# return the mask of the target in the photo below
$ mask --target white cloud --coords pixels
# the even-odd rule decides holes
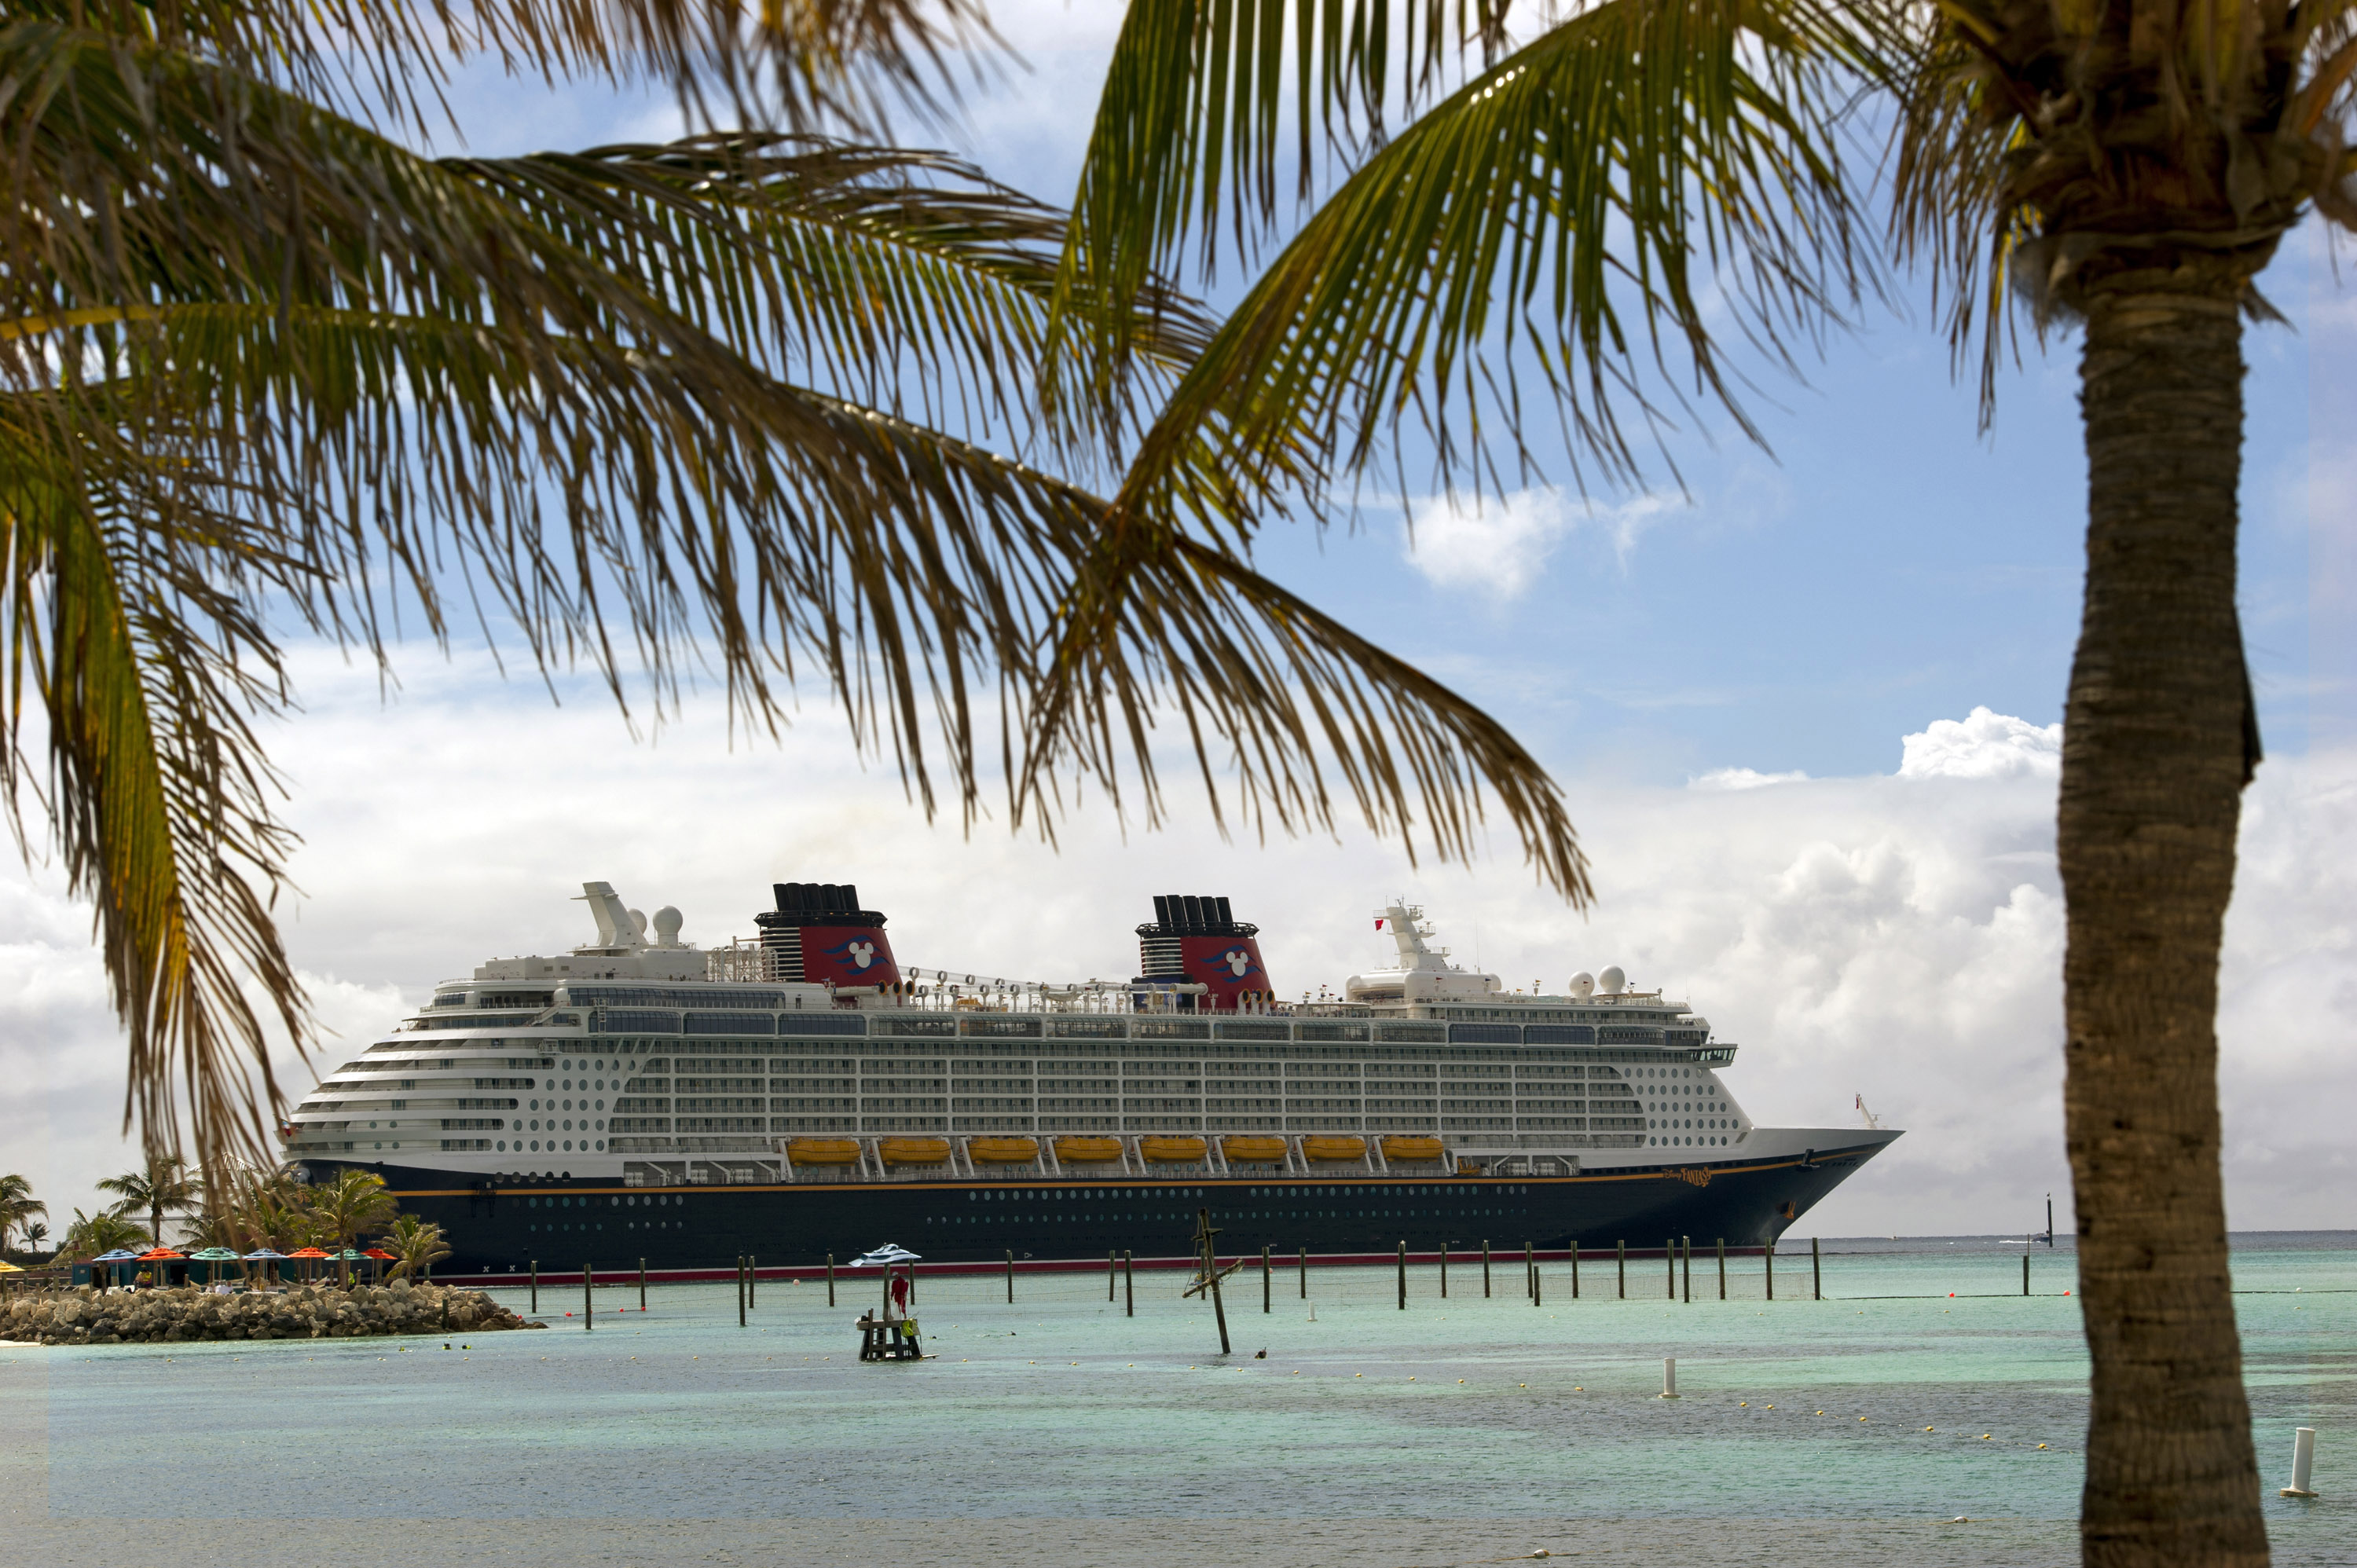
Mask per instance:
[[[1743,790],[1789,783],[1806,782],[1809,777],[1805,771],[1762,772],[1748,768],[1722,768],[1699,775],[1689,781],[1689,789],[1710,790]]]
[[[1256,922],[1280,989],[1331,984],[1384,954],[1366,911],[1403,889],[1428,908],[1455,951],[1523,987],[1616,963],[1690,1000],[1741,1050],[1730,1079],[1747,1109],[1775,1123],[1853,1125],[1855,1095],[1909,1135],[1841,1189],[1803,1228],[1829,1235],[2025,1229],[2069,1188],[2060,1132],[2061,906],[2052,856],[2053,781],[2035,766],[1987,769],[1947,789],[1909,777],[1780,779],[1774,789],[1572,784],[1571,801],[1594,865],[1599,902],[1584,917],[1537,889],[1507,855],[1471,869],[1420,867],[1354,831],[1331,840],[1222,843],[1183,798],[1168,831],[1125,835],[1102,813],[1072,823],[1060,854],[986,823],[973,836],[921,823],[888,770],[860,770],[831,716],[813,715],[780,746],[728,745],[723,725],[700,714],[639,746],[594,702],[555,711],[528,684],[500,686],[419,658],[404,665],[408,697],[381,710],[368,672],[312,660],[301,671],[308,709],[280,743],[307,843],[295,869],[307,897],[287,915],[294,954],[342,1040],[326,1063],[442,980],[492,956],[566,947],[585,937],[577,883],[605,876],[639,908],[677,903],[701,942],[748,931],[772,880],[857,881],[907,962],[1026,978],[1135,973],[1135,925],[1154,892],[1225,893]],[[2357,929],[2337,869],[2357,861],[2357,750],[2268,761],[2250,796],[2242,876],[2228,929],[2222,1026],[2230,1202],[2240,1225],[2341,1224],[2352,1188],[2340,1109],[2357,1098],[2357,1066],[2341,1046],[2357,1029]],[[82,912],[55,885],[12,869],[0,875],[0,1118],[9,1154],[61,1216],[91,1201],[91,1183],[128,1160],[119,1127],[123,1058]]]
[[[1922,732],[1903,736],[1900,778],[2007,779],[2020,777],[2059,779],[2061,763],[2061,725],[2039,727],[2018,718],[1996,714],[1985,706],[1976,706],[1964,721],[1936,720]]]
[[[1616,569],[1624,572],[1640,537],[1672,510],[1683,510],[1684,503],[1648,494],[1608,508],[1579,503],[1554,488],[1535,487],[1497,495],[1434,496],[1408,507],[1405,559],[1434,585],[1446,589],[1480,591],[1502,601],[1518,598],[1544,574],[1561,545],[1585,532],[1609,549]]]

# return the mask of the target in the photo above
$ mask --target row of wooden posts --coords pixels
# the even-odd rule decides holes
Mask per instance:
[[[1693,1301],[1692,1238],[1674,1238],[1665,1242],[1668,1299]],[[1135,1316],[1134,1251],[1108,1252],[1108,1302],[1122,1293],[1127,1316]],[[744,1325],[756,1299],[759,1260],[752,1254],[739,1254],[736,1265],[739,1323]],[[1533,1243],[1526,1241],[1522,1249],[1526,1297],[1534,1307],[1543,1305],[1543,1280]],[[1273,1249],[1265,1245],[1260,1255],[1265,1314],[1273,1310]],[[1404,1240],[1397,1249],[1397,1294],[1399,1310],[1407,1305],[1408,1249]],[[1628,1296],[1628,1247],[1623,1240],[1615,1243],[1617,1297]],[[1822,1300],[1822,1259],[1818,1240],[1811,1239],[1812,1299]],[[1486,1299],[1493,1294],[1491,1244],[1485,1240],[1480,1246],[1482,1294]],[[1727,1299],[1727,1244],[1722,1237],[1716,1243],[1718,1299]],[[584,1263],[582,1273],[587,1326],[594,1328],[593,1266]],[[1576,1240],[1569,1249],[1571,1295],[1581,1299],[1580,1252]],[[1762,1254],[1766,1299],[1774,1300],[1774,1250],[1769,1247]],[[1298,1253],[1298,1289],[1301,1299],[1308,1299],[1309,1255],[1305,1246]],[[1439,1294],[1448,1298],[1449,1251],[1445,1243],[1438,1257]],[[836,1305],[835,1262],[830,1252],[825,1262],[828,1305]],[[1015,1259],[1011,1250],[1006,1252],[1006,1291],[1008,1303],[1015,1301]],[[637,1279],[640,1311],[647,1309],[645,1260],[638,1260]],[[531,1311],[537,1313],[537,1260],[530,1263]],[[2023,1256],[2023,1294],[2029,1294],[2029,1260]]]

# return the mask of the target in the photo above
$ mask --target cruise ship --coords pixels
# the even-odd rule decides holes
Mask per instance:
[[[1421,908],[1398,899],[1373,916],[1393,960],[1312,999],[1285,1000],[1227,897],[1159,896],[1137,934],[1140,973],[1126,981],[1020,982],[897,962],[882,914],[845,884],[778,884],[752,937],[706,948],[683,940],[679,910],[635,911],[604,881],[583,885],[595,940],[558,955],[492,959],[427,1002],[320,1081],[281,1130],[286,1157],[319,1181],[342,1165],[380,1172],[404,1209],[442,1225],[453,1251],[443,1273],[498,1277],[592,1263],[673,1274],[731,1269],[741,1253],[771,1267],[815,1267],[896,1242],[933,1263],[1101,1262],[1114,1250],[1150,1259],[1189,1256],[1199,1210],[1211,1210],[1221,1252],[1350,1257],[1481,1247],[1659,1251],[1674,1239],[1749,1251],[1765,1247],[1899,1132],[1759,1125],[1727,1083],[1738,1051],[1685,1003],[1631,986],[1618,966],[1572,975],[1560,993],[1509,992],[1498,976],[1453,964]]]

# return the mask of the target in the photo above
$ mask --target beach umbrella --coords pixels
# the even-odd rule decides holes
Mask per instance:
[[[117,1248],[92,1257],[89,1261],[93,1266],[102,1263],[107,1265],[107,1276],[112,1280],[116,1267],[125,1262],[135,1261],[138,1254],[126,1249]]]
[[[313,1276],[309,1265],[314,1262],[329,1260],[333,1255],[317,1247],[307,1247],[287,1255],[292,1259],[300,1261],[305,1264],[303,1276],[307,1282]]]
[[[366,1250],[361,1255],[373,1262],[372,1277],[381,1281],[383,1273],[383,1264],[388,1262],[395,1261],[397,1255],[379,1247],[373,1247]]]
[[[137,1262],[155,1263],[158,1266],[154,1271],[158,1287],[165,1285],[168,1281],[168,1271],[163,1266],[172,1261],[185,1261],[187,1255],[173,1249],[158,1246],[138,1256]]]
[[[287,1255],[264,1246],[242,1256],[245,1262],[272,1263],[282,1261],[287,1261]]]
[[[211,1246],[189,1254],[189,1262],[205,1262],[208,1265],[208,1283],[218,1283],[220,1277],[220,1264],[224,1262],[239,1262],[241,1256],[229,1248]]]

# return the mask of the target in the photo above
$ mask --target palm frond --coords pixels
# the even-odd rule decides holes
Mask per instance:
[[[1171,478],[1208,440],[1243,494],[1265,491],[1298,472],[1305,445],[1333,472],[1361,467],[1403,417],[1426,419],[1449,471],[1481,455],[1488,416],[1519,440],[1525,360],[1557,402],[1573,460],[1616,482],[1641,472],[1624,412],[1650,424],[1681,381],[1727,408],[1754,435],[1719,349],[1728,329],[1774,355],[1837,317],[1871,277],[1840,155],[1840,106],[1832,89],[1834,25],[1820,13],[1788,13],[1791,32],[1763,45],[1753,8],[1714,1],[1610,0],[1528,46],[1434,108],[1364,164],[1279,254],[1186,377],[1144,445],[1117,499],[1151,516]],[[1734,326],[1715,328],[1705,296],[1717,289]],[[1088,243],[1086,214],[1076,217],[1075,247]]]
[[[1593,897],[1587,866],[1556,783],[1504,728],[1471,703],[1259,574],[1232,552],[1162,529],[1152,550],[1124,554],[1121,592],[1071,596],[1065,603],[1104,607],[1086,637],[1068,636],[1025,693],[1027,753],[1016,775],[1027,791],[1016,800],[1049,818],[1060,804],[1047,792],[1067,764],[1097,779],[1118,804],[1125,768],[1135,767],[1146,820],[1158,817],[1162,789],[1154,766],[1158,725],[1174,714],[1216,815],[1226,818],[1219,773],[1232,772],[1236,815],[1264,839],[1268,828],[1333,830],[1340,813],[1326,774],[1332,768],[1360,820],[1376,834],[1398,837],[1414,861],[1419,841],[1440,860],[1469,860],[1480,852],[1485,786],[1493,791],[1540,880],[1579,908]],[[1108,566],[1102,550],[1089,563],[1088,587]]]
[[[611,0],[593,7],[554,0],[328,0],[299,5],[239,0],[180,0],[168,6],[119,0],[22,0],[9,8],[12,18],[91,27],[115,37],[211,59],[365,118],[386,113],[423,126],[438,115],[441,91],[468,60],[494,59],[508,74],[554,83],[589,77],[625,86],[651,80],[669,84],[690,113],[741,125],[828,125],[881,139],[897,110],[934,121],[957,99],[960,79],[1006,54],[981,5],[968,0],[766,0],[751,7],[727,0]]]
[[[20,843],[26,787],[37,787],[72,892],[91,899],[114,1002],[131,1042],[124,1125],[141,1127],[153,1168],[181,1143],[177,1107],[187,1097],[200,1165],[264,1143],[278,1096],[264,1031],[241,984],[249,976],[266,993],[289,1035],[301,1040],[304,998],[268,912],[290,838],[269,811],[276,786],[250,720],[280,702],[275,650],[236,580],[242,573],[287,580],[285,557],[250,524],[135,481],[146,464],[78,422],[90,406],[20,395],[0,402],[0,780]],[[27,756],[23,723],[28,710],[37,716],[47,763]],[[87,483],[93,468],[132,482],[101,489]]]

